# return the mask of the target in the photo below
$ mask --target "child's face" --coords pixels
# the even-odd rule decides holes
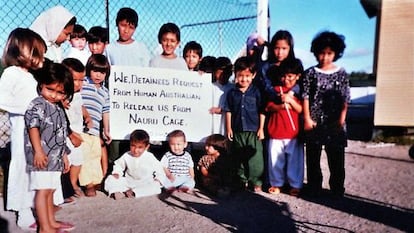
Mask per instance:
[[[103,54],[105,50],[106,46],[106,43],[105,43],[101,41],[97,41],[99,42],[92,43],[88,43],[88,45],[89,49],[92,54]]]
[[[105,80],[106,74],[105,72],[95,71],[96,70],[91,70],[90,73],[90,77],[94,84],[98,86],[101,86],[102,82]]]
[[[289,54],[290,48],[290,47],[287,41],[285,40],[277,40],[273,49],[273,51],[277,61],[277,63],[279,63],[287,58]]]
[[[120,20],[117,26],[118,28],[119,37],[119,41],[124,43],[131,42],[132,40],[132,36],[134,33],[136,29],[137,28],[133,25],[129,23],[128,23],[126,19],[125,19],[121,21]]]
[[[290,89],[297,84],[296,83],[300,76],[300,74],[288,73],[284,75],[283,75],[281,79],[281,80],[283,83],[283,85],[289,89]]]
[[[184,58],[187,64],[188,69],[190,70],[194,70],[200,62],[201,58],[194,50],[191,50],[187,51]]]
[[[70,39],[70,44],[71,42],[72,47],[76,48],[80,50],[83,50],[85,48],[86,44],[86,38],[81,38],[78,37]]]
[[[85,75],[85,72],[80,72],[72,71],[72,75],[74,82],[74,92],[79,92],[82,88],[83,83]]]
[[[131,141],[130,144],[130,152],[133,157],[140,157],[149,147],[149,145],[142,142],[135,142]]]
[[[61,32],[57,38],[55,42],[58,46],[59,46],[67,40],[69,40],[70,36],[70,35],[73,31],[74,27],[74,25],[70,25],[66,27],[61,31]]]
[[[56,103],[60,102],[65,99],[66,96],[65,93],[64,89],[63,84],[59,83],[54,83],[50,84],[42,84],[41,87],[41,94],[48,102],[52,103]]]
[[[255,74],[250,71],[249,69],[245,69],[245,70],[238,71],[237,70],[235,79],[237,84],[242,88],[248,88],[251,84]]]
[[[175,50],[179,44],[179,42],[176,36],[176,34],[168,32],[168,33],[163,34],[161,40],[161,44],[163,51],[163,55],[170,56],[168,55],[173,55],[175,54]]]
[[[219,151],[214,148],[214,146],[210,145],[206,145],[205,148],[207,154],[210,155],[216,155],[216,156],[220,154]]]
[[[329,47],[328,47],[324,49],[317,55],[318,64],[319,62],[320,67],[325,67],[330,65],[333,63],[335,56],[335,52]]]
[[[184,150],[187,146],[187,142],[185,141],[184,137],[171,137],[169,140],[169,145],[171,152],[178,155],[183,154]]]

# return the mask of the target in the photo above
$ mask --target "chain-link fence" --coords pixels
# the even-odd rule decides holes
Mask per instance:
[[[159,50],[157,36],[160,26],[167,22],[173,22],[181,28],[181,45],[177,53],[182,56],[182,49],[188,41],[195,40],[202,45],[205,55],[235,57],[242,48],[248,35],[256,29],[256,0],[190,0],[186,1],[178,0],[119,0],[115,1],[105,0],[96,1],[47,0],[40,1],[18,0],[10,0],[3,3],[0,12],[3,17],[0,23],[0,48],[2,52],[4,45],[10,31],[17,27],[29,27],[35,18],[43,11],[58,4],[62,5],[76,15],[79,24],[83,25],[87,30],[93,26],[109,27],[110,41],[116,40],[118,35],[115,20],[117,12],[121,7],[131,7],[139,13],[139,25],[134,35],[135,39],[146,44],[153,55]],[[64,47],[65,51],[69,45],[65,43]]]
[[[3,2],[0,11],[2,18],[0,22],[0,54],[2,52],[9,33],[16,27],[29,27],[36,17],[43,11],[58,4],[62,5],[76,15],[79,24],[83,25],[87,30],[93,26],[101,26],[109,28],[111,42],[116,40],[118,35],[115,20],[118,10],[123,7],[130,7],[136,10],[139,16],[139,25],[134,35],[135,39],[146,44],[153,55],[160,49],[157,38],[159,28],[166,22],[173,22],[181,28],[181,44],[177,53],[181,56],[184,45],[188,42],[194,40],[200,43],[203,48],[203,55],[220,56],[226,56],[233,60],[244,47],[245,40],[250,33],[255,31],[257,6],[256,0],[129,0],[118,0],[114,1],[106,0],[95,1],[83,0],[74,1],[68,0],[43,0],[39,1],[25,0],[9,0]],[[66,43],[62,46],[66,51],[70,44]],[[5,124],[1,123],[0,127],[5,128]]]

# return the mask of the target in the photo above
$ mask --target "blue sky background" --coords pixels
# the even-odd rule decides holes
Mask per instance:
[[[306,67],[317,64],[314,56],[309,52],[312,39],[319,32],[323,30],[330,30],[345,36],[346,49],[342,58],[337,61],[337,64],[343,66],[348,72],[359,71],[372,72],[376,21],[376,17],[370,19],[366,14],[359,0],[269,0],[270,17],[271,27],[271,37],[277,30],[282,29],[290,31],[294,38],[295,42],[295,55],[300,58]]]

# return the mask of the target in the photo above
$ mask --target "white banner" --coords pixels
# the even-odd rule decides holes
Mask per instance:
[[[110,112],[110,128],[112,139],[119,140],[129,139],[129,134],[136,129],[142,129],[148,132],[151,140],[161,141],[165,141],[168,133],[176,129],[180,129],[184,131],[188,141],[198,142],[212,133],[212,117],[207,110],[212,107],[212,91],[211,74],[207,74],[201,75],[196,72],[177,70],[154,68],[138,68],[130,66],[111,66],[111,74],[109,78]]]

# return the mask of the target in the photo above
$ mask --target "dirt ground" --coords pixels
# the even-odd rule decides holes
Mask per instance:
[[[57,219],[72,222],[77,226],[72,232],[128,233],[135,232],[278,232],[414,232],[414,161],[408,157],[408,146],[398,146],[390,144],[375,144],[356,141],[349,141],[349,145],[346,151],[346,193],[343,198],[333,197],[327,194],[312,199],[304,194],[298,198],[285,194],[273,195],[266,193],[257,194],[249,192],[236,193],[225,199],[220,199],[209,196],[198,190],[194,194],[174,193],[170,196],[164,194],[137,199],[125,199],[116,201],[109,198],[102,193],[98,193],[97,197],[89,198],[79,198],[75,204],[68,206],[57,212]],[[23,231],[16,227],[14,214],[0,209],[0,232],[19,233]],[[322,159],[324,178],[323,188],[329,188],[327,181],[329,174],[327,168],[325,155]]]

